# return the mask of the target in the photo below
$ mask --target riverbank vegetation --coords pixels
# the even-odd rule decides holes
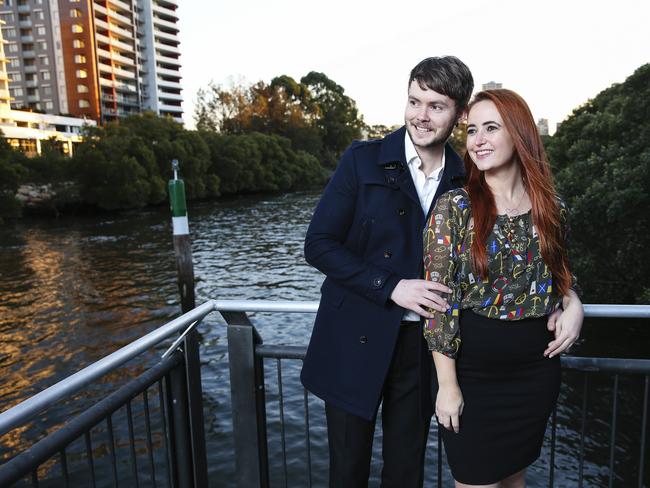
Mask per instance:
[[[170,160],[179,159],[189,199],[203,199],[243,193],[282,192],[322,185],[348,143],[362,135],[380,137],[390,130],[386,127],[365,125],[354,101],[345,94],[344,89],[322,73],[311,72],[297,81],[285,75],[251,85],[223,87],[211,85],[200,91],[195,116],[197,130],[184,130],[181,125],[150,113],[130,117],[103,127],[87,129],[86,137],[70,159],[62,156],[54,144],[44,143],[42,155],[31,159],[14,150],[0,137],[0,218],[20,215],[21,203],[14,197],[19,186],[27,182],[51,187],[53,196],[47,203],[54,213],[74,205],[109,210],[134,208],[166,202],[166,182],[171,177]],[[643,65],[623,83],[613,85],[575,110],[559,127],[555,135],[543,138],[555,173],[558,191],[572,209],[572,261],[588,301],[606,303],[650,303],[650,263],[643,252],[650,247],[650,122],[650,65]],[[454,134],[457,147],[462,141],[462,134]]]

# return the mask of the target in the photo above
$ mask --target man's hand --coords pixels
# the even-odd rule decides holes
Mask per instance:
[[[403,279],[398,282],[391,295],[391,300],[398,305],[414,312],[425,318],[431,318],[434,316],[426,309],[431,308],[440,312],[445,312],[449,307],[447,300],[440,295],[442,293],[451,293],[451,289],[439,283],[420,279]]]
[[[544,356],[548,356],[550,358],[568,350],[579,338],[584,317],[583,305],[575,293],[576,292],[570,291],[565,298],[564,303],[564,311],[556,311],[550,315],[547,325],[549,330],[554,331],[555,339],[549,343],[547,348],[544,352]]]

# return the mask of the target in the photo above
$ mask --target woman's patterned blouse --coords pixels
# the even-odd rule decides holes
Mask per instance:
[[[474,235],[469,197],[464,189],[455,189],[444,194],[438,199],[424,232],[424,266],[426,279],[443,283],[453,291],[447,299],[451,308],[445,313],[429,309],[435,317],[425,320],[424,334],[430,350],[455,358],[458,352],[461,340],[459,326],[460,309],[467,309],[486,317],[511,321],[548,315],[560,304],[561,297],[554,293],[552,275],[542,259],[536,227],[531,223],[531,212],[511,217],[499,215],[487,240],[488,264],[488,278],[482,281],[471,272],[470,249]],[[568,218],[566,205],[560,200],[561,221],[565,230],[565,237],[568,232]]]

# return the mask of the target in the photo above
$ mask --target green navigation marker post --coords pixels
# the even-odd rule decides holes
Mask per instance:
[[[202,407],[202,388],[200,380],[199,342],[197,329],[193,328],[184,338],[183,348],[188,381],[187,390],[183,385],[184,370],[175,370],[171,377],[171,406],[175,419],[174,424],[178,481],[180,487],[200,487],[207,486],[207,457],[204,449],[199,448],[196,453],[191,451],[198,446],[205,446],[204,418]],[[175,158],[172,162],[173,177],[168,184],[173,230],[173,239],[182,312],[185,313],[195,308],[194,276],[184,183],[179,177],[179,162]],[[190,414],[189,418],[182,416],[182,405],[187,405]]]

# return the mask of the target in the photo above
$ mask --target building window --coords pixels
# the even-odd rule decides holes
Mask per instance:
[[[85,46],[85,44],[83,40],[78,39],[74,39],[73,42],[73,48],[84,48]]]
[[[79,101],[79,107],[82,108],[88,108],[90,107],[90,103],[86,100],[82,100],[84,99],[80,100]]]
[[[0,19],[5,21],[7,23],[13,23],[15,19],[14,16],[14,14],[10,12],[6,13],[4,13],[0,15]]]
[[[80,24],[73,24],[72,27],[72,32],[75,33],[83,33],[83,26]]]
[[[8,78],[9,76],[10,81],[14,82],[18,82],[22,80],[22,76],[20,72],[16,72],[12,73],[8,73]]]
[[[39,5],[43,3],[43,0],[33,0],[33,3]]]
[[[10,53],[14,53],[18,52],[18,46],[16,43],[12,43],[7,46],[7,51]]]
[[[88,93],[89,89],[88,90],[88,86],[82,84],[78,84],[77,87],[77,92],[80,93]]]
[[[16,37],[16,31],[14,28],[10,28],[3,31],[4,38],[5,37]]]
[[[49,86],[45,86],[41,89],[43,90],[43,95],[46,96],[51,96],[52,94],[52,87],[48,85]]]
[[[86,63],[86,56],[82,55],[75,55],[74,58],[74,62],[78,64],[85,63]]]
[[[76,70],[76,77],[79,78],[87,78],[88,76],[87,70],[83,69],[78,69],[80,70]]]
[[[47,50],[48,48],[48,46],[47,41],[39,41],[38,43],[39,49],[43,50]]]
[[[78,18],[82,17],[82,13],[80,9],[78,9],[74,8],[70,10],[70,17],[74,18]]]
[[[45,110],[53,110],[53,102],[51,101],[46,101],[44,102]]]
[[[35,10],[34,12],[34,16],[36,20],[40,20],[41,21],[45,19],[44,12],[41,10]]]
[[[41,71],[41,79],[44,81],[50,80],[51,78],[51,73],[48,71]]]
[[[49,62],[49,58],[46,56],[39,56],[39,61],[42,66],[46,66],[50,64]]]
[[[17,58],[10,58],[9,60],[8,58],[9,67],[14,68],[19,68],[20,66],[20,60]]]
[[[38,26],[36,29],[37,35],[42,36],[46,35],[46,28],[43,26]]]
[[[11,98],[12,97],[22,97],[23,95],[23,89],[21,88],[10,88],[9,90]]]

